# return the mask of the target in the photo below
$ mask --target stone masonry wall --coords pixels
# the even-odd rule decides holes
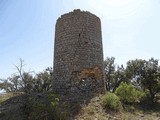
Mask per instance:
[[[59,18],[58,19],[56,24],[54,53],[54,74],[53,87],[54,91],[58,92],[59,93],[65,93],[65,94],[77,91],[81,91],[80,89],[84,89],[84,91],[92,91],[94,85],[94,91],[99,91],[99,89],[104,89],[104,85],[103,58],[102,39],[101,30],[101,26],[100,19],[96,16],[95,15],[88,12],[80,11],[79,9],[78,10],[74,10],[74,11],[63,15]],[[74,86],[80,87],[82,87],[78,89]]]

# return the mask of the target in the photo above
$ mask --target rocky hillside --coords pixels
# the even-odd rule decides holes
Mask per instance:
[[[10,94],[1,95],[0,98],[1,103],[0,104],[0,120],[52,120],[102,120],[160,120],[160,111],[159,113],[160,107],[158,103],[156,108],[148,111],[144,111],[140,109],[136,108],[132,106],[126,107],[126,105],[124,111],[116,112],[104,109],[103,102],[103,95],[98,95],[91,99],[89,103],[85,103],[78,106],[78,110],[75,116],[70,116],[69,110],[69,106],[64,106],[64,109],[56,107],[55,107],[57,104],[59,100],[54,96],[50,93],[44,94],[40,94],[28,95],[30,96],[23,94],[16,94],[8,93]],[[77,110],[76,106],[72,107],[75,110]],[[62,104],[61,102],[61,106],[63,106]]]
[[[98,95],[100,96],[97,96],[92,99],[91,100],[89,104],[83,106],[79,113],[76,117],[77,120],[160,120],[160,114],[159,109],[160,111],[160,106],[157,106],[157,109],[146,111],[146,112],[139,109],[134,108],[133,106],[131,107],[125,108],[128,110],[124,110],[120,112],[116,112],[108,110],[105,110],[103,106],[103,99],[102,101],[103,95]]]

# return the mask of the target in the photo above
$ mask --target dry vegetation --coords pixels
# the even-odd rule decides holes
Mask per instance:
[[[144,111],[137,108],[132,107],[128,107],[128,112],[125,110],[124,110],[120,112],[109,111],[109,110],[106,111],[103,106],[102,99],[103,95],[99,95],[91,99],[90,103],[86,105],[83,105],[83,106],[79,113],[76,117],[77,120],[160,120],[160,106],[157,106],[155,109],[147,111]]]
[[[5,101],[10,98],[23,94],[24,93],[18,92],[20,93],[14,93],[10,92],[6,94],[0,94],[0,106],[1,104],[1,103]]]
[[[160,120],[160,102],[159,104],[157,103],[156,107],[153,109],[146,111],[143,110],[132,106],[125,106],[125,109],[123,111],[117,112],[112,111],[108,110],[105,110],[103,104],[103,95],[98,95],[93,98],[92,98],[88,104],[84,104],[80,107],[82,107],[78,114],[75,116],[75,120]],[[6,100],[15,96],[15,94],[11,93],[7,93],[9,94],[0,95],[0,99],[1,103]]]

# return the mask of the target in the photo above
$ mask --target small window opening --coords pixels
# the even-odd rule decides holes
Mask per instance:
[[[88,42],[85,42],[85,44],[88,44]]]

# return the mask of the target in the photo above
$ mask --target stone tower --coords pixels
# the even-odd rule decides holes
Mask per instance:
[[[99,91],[99,87],[102,91],[104,85],[103,58],[102,40],[101,29],[101,23],[99,18],[93,14],[89,12],[79,11],[81,10],[77,9],[72,12],[62,15],[57,21],[55,31],[54,52],[54,72],[53,89],[58,92],[63,93],[68,91],[70,93],[71,91],[74,92],[80,91],[80,89],[87,90],[85,91],[90,91],[90,89],[94,89],[95,91]],[[96,88],[92,88],[95,87],[96,85]]]

